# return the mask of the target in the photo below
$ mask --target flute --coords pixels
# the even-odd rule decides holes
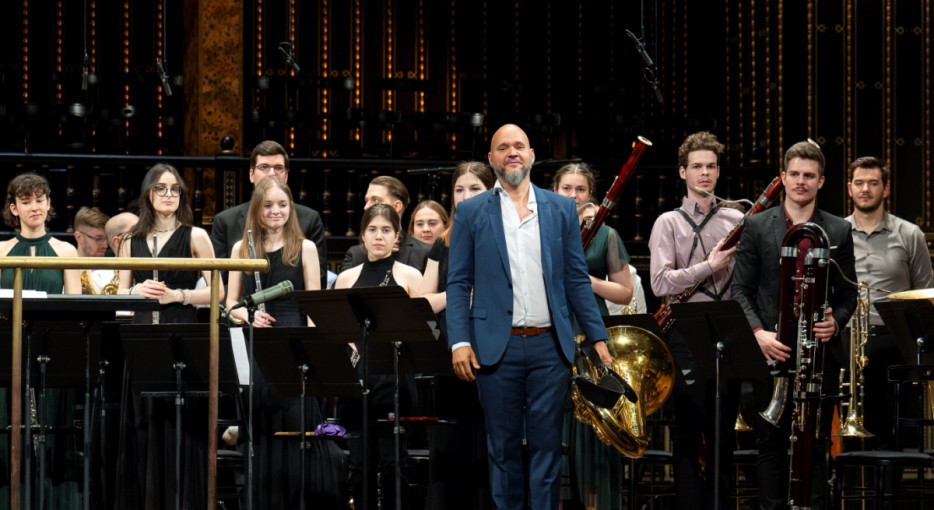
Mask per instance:
[[[251,258],[255,259],[256,257],[255,247],[252,233],[252,229],[247,231],[248,237],[248,245],[251,257]],[[254,272],[255,286],[255,291],[258,292],[262,290],[261,278],[259,272]],[[265,304],[263,302],[256,306],[259,311],[266,312]]]
[[[153,258],[156,258],[158,251],[157,236],[153,234],[152,245],[152,252]],[[157,310],[152,312],[152,324],[156,325],[160,324],[160,312]],[[157,282],[159,281],[159,277],[158,270],[154,268],[153,273],[153,280]]]

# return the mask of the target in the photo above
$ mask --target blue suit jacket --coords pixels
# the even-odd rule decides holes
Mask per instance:
[[[450,246],[446,309],[449,347],[462,342],[470,342],[480,364],[486,366],[496,364],[504,354],[512,326],[513,290],[499,196],[491,190],[459,204],[455,215]],[[544,279],[551,319],[565,357],[569,362],[573,361],[575,347],[570,313],[573,312],[589,341],[605,340],[607,335],[603,321],[596,307],[582,247],[579,224],[574,201],[532,185],[538,207]],[[469,299],[473,288],[473,306]]]

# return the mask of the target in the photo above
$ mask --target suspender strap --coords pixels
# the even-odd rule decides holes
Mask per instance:
[[[708,254],[707,249],[700,234],[705,226],[716,214],[720,207],[715,206],[709,211],[700,224],[696,224],[686,212],[679,207],[674,210],[681,214],[687,223],[691,226],[694,233],[694,238],[691,249],[689,253],[693,253],[699,242],[705,259]],[[722,289],[717,294],[708,290],[703,286],[698,287],[698,291],[715,300],[719,301],[725,293],[729,286],[732,279],[732,273],[729,279]]]

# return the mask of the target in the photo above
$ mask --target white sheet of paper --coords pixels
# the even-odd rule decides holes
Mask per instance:
[[[249,359],[243,331],[243,328],[230,328],[229,331],[233,355],[237,370],[239,383],[243,386],[248,386],[250,370]]]
[[[39,291],[23,289],[22,293],[23,299],[47,298],[48,294],[44,291]],[[13,298],[13,289],[0,289],[0,298]]]

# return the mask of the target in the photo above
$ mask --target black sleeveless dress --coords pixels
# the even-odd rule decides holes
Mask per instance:
[[[295,266],[286,265],[282,259],[282,248],[273,252],[266,253],[270,268],[268,272],[260,275],[260,281],[263,289],[267,289],[283,281],[291,280],[295,291],[305,290],[305,286],[303,270],[303,264],[301,258]],[[291,295],[265,303],[266,311],[276,319],[275,327],[304,327],[307,323],[296,299]],[[256,292],[255,279],[253,273],[243,272],[242,277],[242,288],[241,297],[248,296]]]
[[[192,226],[179,226],[163,245],[163,236],[156,235],[162,247],[159,251],[158,258],[192,258],[190,245]],[[179,323],[198,323],[197,312],[194,306],[177,303],[172,303],[160,306],[160,324]],[[175,289],[194,289],[200,276],[199,271],[160,271],[158,279],[165,282],[168,288]],[[132,257],[152,257],[151,244],[148,245],[145,238],[132,238],[130,253]],[[133,324],[152,324],[152,312],[138,312],[134,315]],[[133,281],[137,283],[153,278],[153,272],[145,270],[134,270],[133,275]]]

